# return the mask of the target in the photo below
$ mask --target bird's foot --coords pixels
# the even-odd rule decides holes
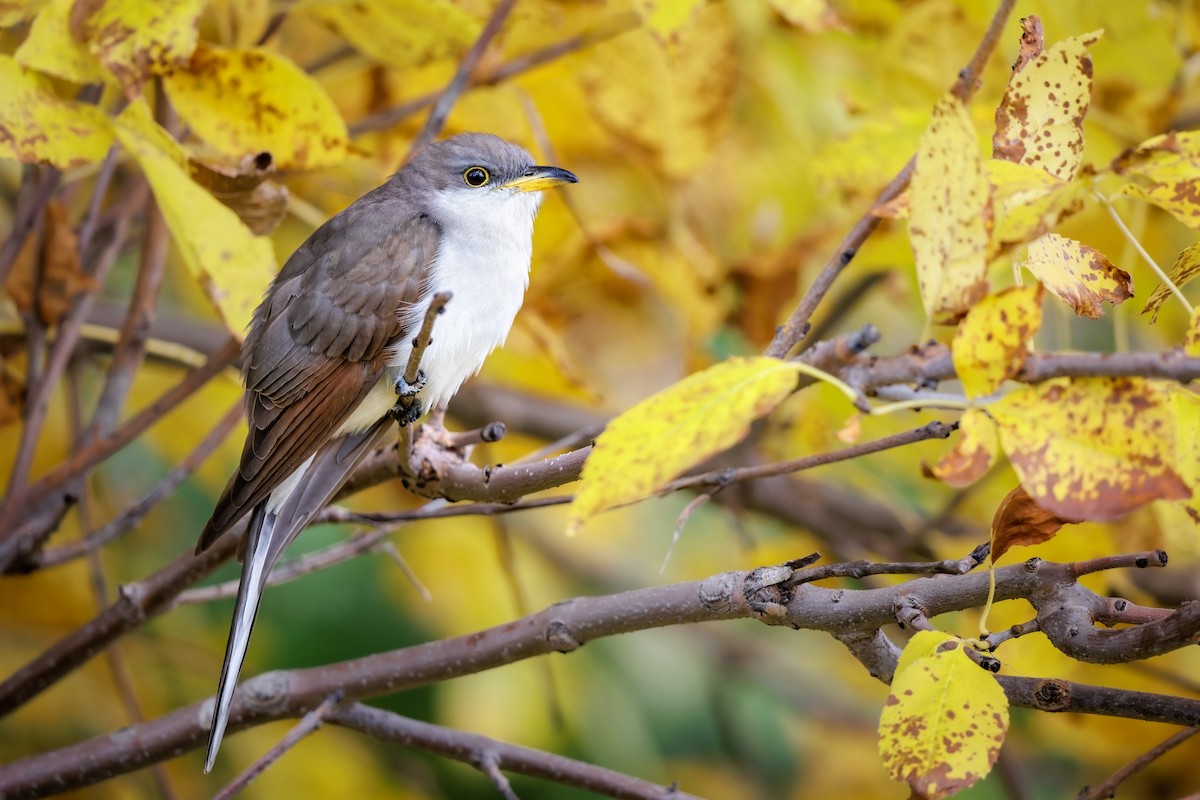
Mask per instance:
[[[401,428],[413,424],[421,417],[424,411],[420,400],[414,396],[404,396],[399,398],[390,411],[389,414]]]
[[[396,380],[394,386],[395,392],[399,398],[411,398],[416,396],[425,386],[427,382],[427,377],[424,370],[418,370],[415,382],[409,383],[402,373]]]

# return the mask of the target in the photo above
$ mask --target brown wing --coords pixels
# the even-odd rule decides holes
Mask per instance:
[[[404,336],[398,311],[418,300],[437,247],[440,230],[405,198],[402,188],[390,183],[370,193],[322,226],[289,258],[257,311],[243,351],[249,430],[239,468],[231,478],[201,536],[197,551],[202,552],[310,457],[336,431],[379,380],[390,356],[389,346]]]

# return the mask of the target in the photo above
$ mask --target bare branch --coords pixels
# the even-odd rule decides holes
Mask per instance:
[[[1185,742],[1193,736],[1200,732],[1200,728],[1193,727],[1179,731],[1136,758],[1115,772],[1095,787],[1085,787],[1077,794],[1077,800],[1105,800],[1116,796],[1117,787],[1128,778],[1145,768],[1172,749]]]

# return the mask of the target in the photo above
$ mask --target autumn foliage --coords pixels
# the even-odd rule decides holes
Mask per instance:
[[[1200,271],[1199,23],[1189,3],[972,0],[388,0],[12,0],[0,3],[0,279],[0,798],[78,790],[94,797],[209,796],[223,787],[252,796],[740,798],[1014,796],[1182,796],[1196,793],[1200,602],[1200,315],[1191,283]],[[234,536],[196,557],[193,543],[239,453],[242,419],[236,360],[248,320],[280,263],[323,221],[380,182],[430,137],[466,130],[490,130],[579,175],[574,192],[547,197],[537,223],[531,289],[508,343],[449,407],[449,437],[424,425],[370,457],[294,548],[266,597],[228,738],[213,776],[201,776],[199,756],[234,590]],[[266,767],[247,787],[238,774]]]

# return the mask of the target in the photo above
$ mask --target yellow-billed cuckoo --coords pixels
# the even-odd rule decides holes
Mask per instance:
[[[385,438],[399,394],[418,392],[417,414],[400,415],[402,425],[425,409],[443,406],[507,335],[528,286],[533,222],[544,188],[578,181],[572,173],[555,167],[535,166],[528,151],[490,135],[471,133],[430,144],[386,182],[325,223],[287,260],[256,312],[242,352],[249,430],[241,459],[200,538],[196,552],[203,551],[247,513],[252,513],[242,546],[243,570],[212,719],[205,770],[211,769],[228,720],[231,703],[266,578],[279,555],[334,494],[360,460]],[[402,376],[418,329],[434,292],[453,292],[422,357],[423,386],[408,386]]]

